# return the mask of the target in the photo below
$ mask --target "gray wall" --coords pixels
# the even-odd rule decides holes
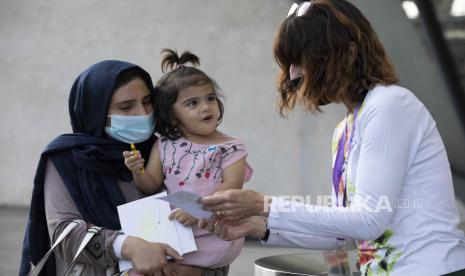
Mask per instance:
[[[66,1],[0,0],[0,81],[2,85],[0,107],[0,123],[2,127],[0,139],[0,205],[27,205],[30,198],[33,178],[40,153],[46,144],[57,135],[70,131],[67,107],[67,97],[74,78],[89,65],[104,59],[121,59],[139,64],[150,72],[155,80],[160,77],[160,49],[168,47],[180,50],[189,49],[201,57],[201,68],[217,80],[226,98],[226,111],[221,130],[244,139],[249,148],[249,162],[256,172],[247,187],[274,194],[304,194],[313,196],[330,193],[330,143],[333,127],[346,113],[341,106],[333,105],[326,107],[323,114],[314,117],[298,109],[285,121],[276,112],[276,90],[274,85],[277,69],[271,51],[275,30],[289,7],[289,1],[235,0],[111,1]],[[449,155],[456,159],[454,148],[464,138],[457,128],[457,120],[450,105],[445,86],[433,55],[416,30],[405,17],[398,2],[390,0],[353,0],[373,23],[398,69],[402,84],[413,90],[433,113],[445,141],[450,145]]]
[[[1,0],[0,5],[0,79],[2,100],[0,104],[2,129],[0,139],[1,160],[0,173],[0,205],[27,205],[30,198],[33,178],[40,153],[47,143],[56,136],[70,131],[67,104],[69,90],[76,76],[89,65],[104,59],[120,59],[133,62],[145,68],[157,79],[161,76],[159,49],[170,47],[180,50],[189,49],[201,57],[201,68],[217,80],[226,98],[226,110],[221,130],[244,139],[250,151],[248,160],[255,170],[255,174],[248,187],[275,194],[304,192],[308,194],[330,193],[330,139],[333,127],[345,113],[341,107],[332,106],[318,120],[297,110],[288,120],[281,119],[276,112],[276,91],[274,84],[277,68],[273,60],[271,48],[276,28],[287,11],[288,1],[253,0],[223,1],[189,1],[185,0],[163,1],[65,1]]]

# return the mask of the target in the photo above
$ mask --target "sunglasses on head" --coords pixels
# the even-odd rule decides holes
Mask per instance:
[[[306,14],[311,5],[311,3],[310,1],[306,1],[299,4],[297,3],[293,3],[288,12],[287,18],[288,17],[294,14],[298,17],[302,16]]]
[[[301,84],[303,80],[303,74],[302,69],[300,66],[292,64],[290,67],[289,72],[289,79],[291,87],[294,89],[298,88]]]
[[[291,65],[289,72],[289,79],[291,87],[295,89],[299,87],[303,81],[303,75],[301,67],[296,65]],[[306,1],[299,4],[297,3],[293,3],[289,9],[287,17],[288,17],[294,14],[298,17],[305,15],[309,9],[311,5],[311,1]]]

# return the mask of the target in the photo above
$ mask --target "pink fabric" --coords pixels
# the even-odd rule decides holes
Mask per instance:
[[[187,140],[182,137],[176,140],[171,140],[164,137],[159,138],[159,151],[165,177],[164,183],[169,193],[180,191],[187,191],[202,196],[211,195],[222,181],[222,173],[225,168],[243,158],[247,156],[247,150],[244,144],[238,139],[233,138],[229,141],[221,144],[213,145],[196,144]],[[196,266],[214,268],[229,265],[239,254],[245,241],[242,239],[234,241],[222,241],[218,236],[194,226],[192,226],[198,250],[183,256],[183,264],[196,265]],[[253,171],[247,163],[244,182],[248,181],[252,175]]]

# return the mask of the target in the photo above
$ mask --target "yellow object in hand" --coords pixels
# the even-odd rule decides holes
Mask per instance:
[[[132,142],[131,145],[130,143],[131,149],[135,157],[137,155],[137,151],[135,146]],[[140,173],[141,175],[144,174],[144,169],[143,167],[140,169]]]

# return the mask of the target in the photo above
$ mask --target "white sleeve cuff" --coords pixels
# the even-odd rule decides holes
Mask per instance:
[[[281,214],[282,212],[287,213],[289,213],[291,209],[291,205],[299,205],[295,202],[292,202],[283,198],[274,196],[273,195],[269,210],[269,216],[268,225],[272,228],[276,228],[272,225],[270,225],[270,221],[277,220],[281,219]]]
[[[269,229],[270,231],[270,233],[267,240],[266,241],[262,240],[260,240],[261,244],[264,245],[275,246],[279,246],[279,240],[280,242],[279,233],[280,235],[279,231],[273,230],[274,229]]]
[[[120,260],[122,259],[121,250],[122,252],[122,246],[125,240],[128,236],[123,234],[122,235],[118,235],[115,239],[113,243],[113,249],[116,257]]]

